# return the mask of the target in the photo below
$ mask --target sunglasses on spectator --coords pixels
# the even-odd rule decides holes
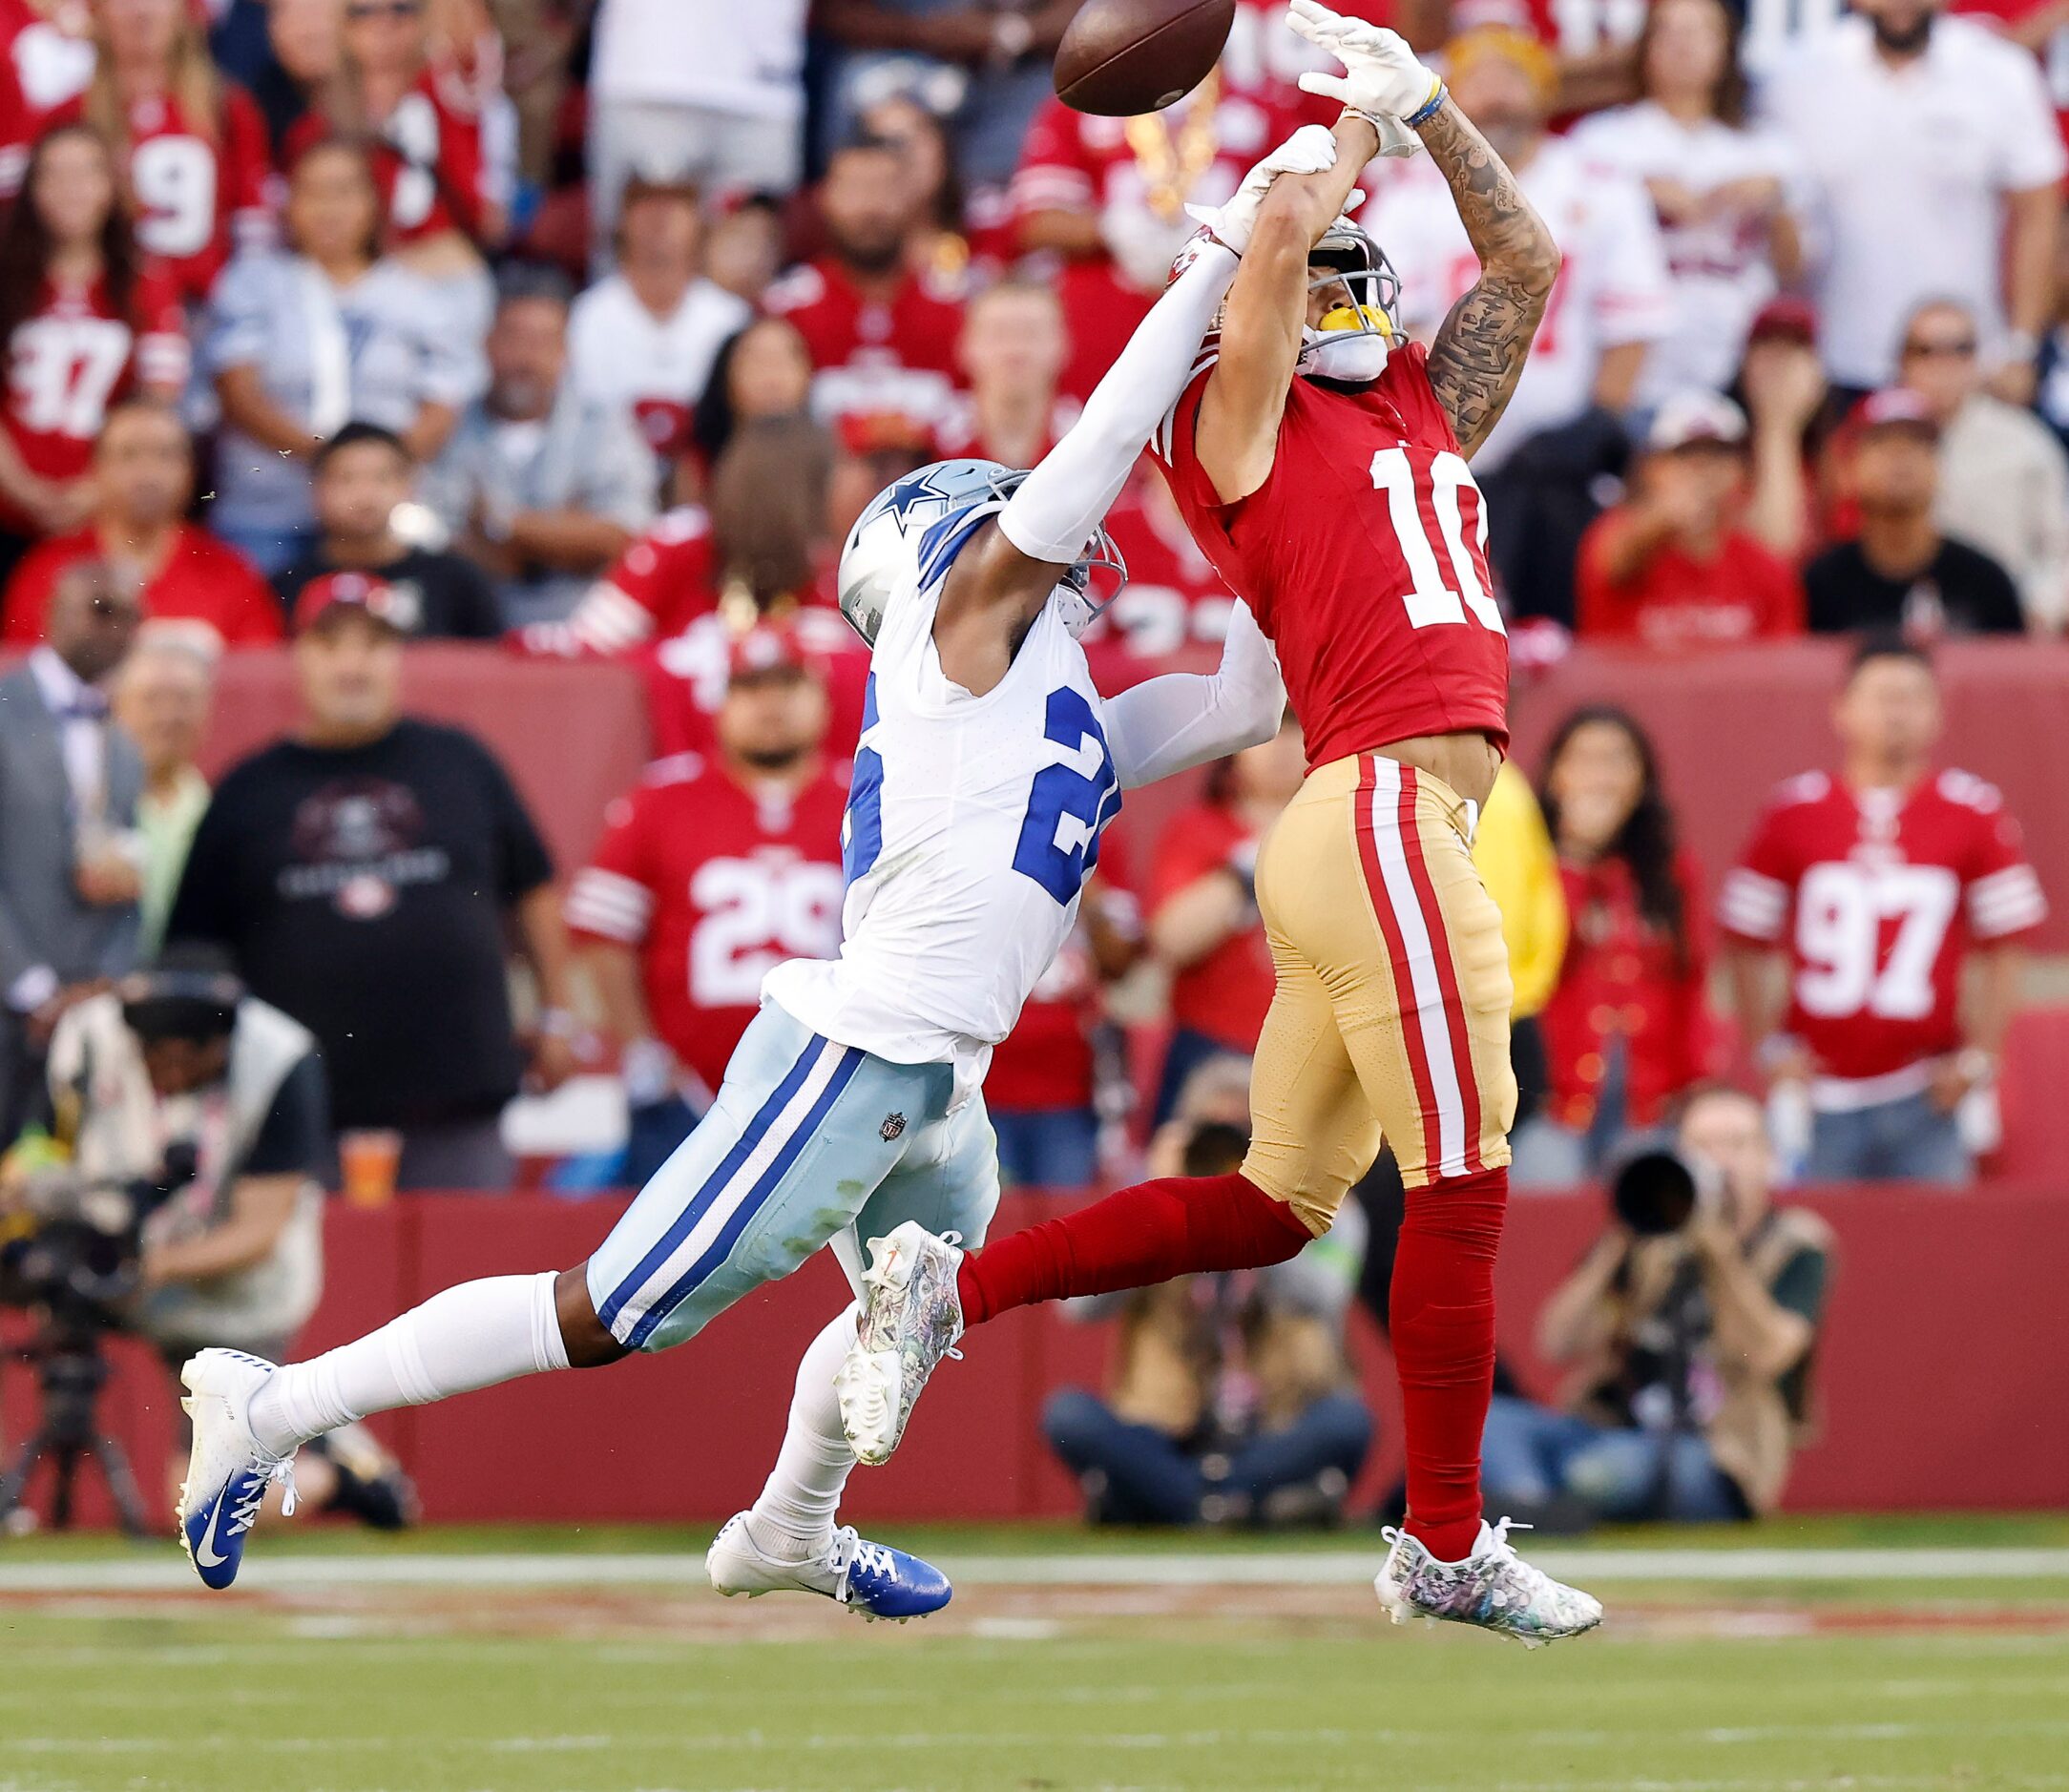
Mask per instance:
[[[359,22],[381,18],[398,21],[417,17],[422,11],[422,0],[355,0],[345,9],[347,20]]]
[[[1962,338],[1907,342],[1902,348],[1905,358],[1974,357],[1978,349],[1977,339],[1972,336]]]

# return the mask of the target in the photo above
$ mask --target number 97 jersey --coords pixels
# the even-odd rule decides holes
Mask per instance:
[[[1195,539],[1273,641],[1313,767],[1415,736],[1479,730],[1505,746],[1508,645],[1485,555],[1487,525],[1482,499],[1429,380],[1421,344],[1396,346],[1377,381],[1356,386],[1295,378],[1285,403],[1272,471],[1255,493],[1224,505],[1196,457],[1194,436],[1199,406],[1212,374],[1211,347],[1152,445]]]

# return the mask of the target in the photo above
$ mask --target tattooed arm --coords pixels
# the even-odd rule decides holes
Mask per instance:
[[[1507,406],[1561,264],[1560,251],[1505,163],[1455,104],[1447,99],[1417,133],[1449,184],[1481,268],[1480,281],[1455,303],[1432,344],[1427,371],[1469,460]]]

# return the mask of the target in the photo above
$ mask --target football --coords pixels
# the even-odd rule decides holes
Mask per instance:
[[[1064,102],[1079,112],[1111,116],[1132,116],[1167,107],[1198,85],[1215,65],[1228,37],[1234,15],[1234,0],[1087,0],[1067,27],[1054,61],[1054,86]]]

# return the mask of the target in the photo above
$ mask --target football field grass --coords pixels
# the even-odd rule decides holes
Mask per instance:
[[[1533,1552],[1605,1597],[1611,1619],[1598,1635],[1536,1653],[1473,1633],[1383,1625],[1367,1584],[1380,1543],[1363,1530],[1300,1542],[1165,1535],[1089,1538],[1072,1529],[900,1532],[957,1577],[956,1602],[927,1624],[867,1627],[815,1599],[720,1600],[701,1586],[696,1532],[430,1532],[386,1543],[313,1529],[261,1536],[236,1594],[211,1597],[192,1584],[170,1543],[142,1552],[94,1539],[0,1543],[0,1792],[216,1792],[231,1786],[324,1792],[709,1792],[721,1788],[1470,1788],[1482,1792],[1762,1792],[1771,1788],[2062,1788],[2069,1792],[2069,1520],[1783,1522],[1756,1532],[1634,1534]]]

